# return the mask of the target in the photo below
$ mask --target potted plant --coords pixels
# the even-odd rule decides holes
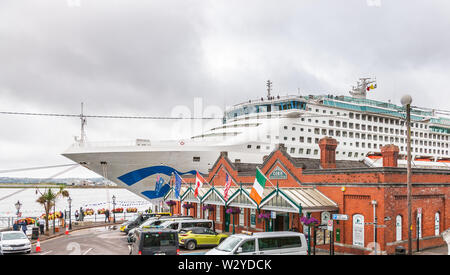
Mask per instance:
[[[304,226],[313,226],[319,223],[319,221],[313,217],[307,218],[309,217],[301,217],[300,220]]]

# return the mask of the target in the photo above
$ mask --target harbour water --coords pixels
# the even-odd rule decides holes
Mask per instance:
[[[93,209],[96,213],[98,209],[106,208],[113,209],[112,196],[116,196],[116,208],[123,208],[125,213],[127,207],[135,208],[139,211],[145,211],[155,204],[148,201],[125,189],[117,188],[66,188],[72,199],[72,205],[71,209],[73,213],[81,207],[84,209],[89,208]],[[1,219],[0,223],[5,223],[5,217],[16,217],[16,211],[15,204],[18,200],[22,205],[20,210],[22,217],[34,217],[39,216],[45,213],[43,206],[36,202],[39,196],[36,192],[36,188],[0,188],[0,215]],[[69,206],[67,198],[60,197],[56,202],[56,211],[69,211]],[[0,227],[8,226],[4,224],[0,224]],[[123,217],[123,214],[118,214],[118,216]],[[41,193],[45,190],[41,188]],[[54,191],[58,191],[55,187]],[[91,219],[94,217],[86,217]]]

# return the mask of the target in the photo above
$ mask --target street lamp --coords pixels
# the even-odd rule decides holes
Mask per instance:
[[[114,212],[115,206],[116,200],[115,202],[116,198],[114,194],[112,198],[113,204],[113,222],[116,223],[115,214],[115,210]]]
[[[410,115],[411,111],[411,107],[412,99],[410,95],[406,95],[401,98],[401,104],[406,107],[406,116],[407,138],[407,197],[408,219],[408,255],[412,255],[412,218],[411,197],[411,191],[412,193],[411,186],[411,124],[410,126],[411,119]]]
[[[15,206],[17,211],[16,215],[19,216],[20,210],[20,209],[22,205],[18,199],[17,203],[15,203]]]
[[[374,221],[373,219],[374,231],[374,254],[377,255],[377,247],[378,243],[377,242],[377,227],[378,227],[377,223],[377,219],[376,210],[377,202],[376,200],[372,200],[371,203],[373,206],[373,213]]]
[[[15,206],[17,211],[16,216],[17,214],[17,220],[18,222],[19,218],[20,209],[22,205],[18,199],[17,203],[15,203]]]
[[[69,230],[72,230],[71,215],[71,205],[72,201],[71,197],[68,198],[69,208]]]

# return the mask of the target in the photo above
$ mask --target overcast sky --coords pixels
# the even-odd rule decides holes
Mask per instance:
[[[203,106],[218,109],[265,95],[265,80],[271,79],[275,94],[346,94],[359,77],[377,77],[378,88],[369,94],[369,98],[397,103],[405,92],[412,95],[414,105],[450,110],[448,91],[450,71],[450,1],[322,0],[244,0],[165,0],[161,1],[125,0],[1,0],[0,5],[0,111],[62,113],[79,114],[81,101],[85,103],[85,114],[124,115],[173,115],[184,106],[193,112],[194,98],[201,98]],[[72,142],[80,127],[79,119],[0,115],[0,170],[71,163],[60,155]],[[173,123],[166,122],[88,119],[87,134],[90,141],[113,140],[132,140],[136,138],[174,138]],[[0,176],[25,176],[48,177],[65,168],[24,173],[0,174]],[[94,176],[82,167],[63,176]]]

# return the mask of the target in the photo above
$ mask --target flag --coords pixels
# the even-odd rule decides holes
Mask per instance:
[[[228,194],[231,184],[231,178],[228,174],[227,172],[226,175],[226,180],[224,194],[224,200],[227,201],[228,199]]]
[[[180,196],[181,184],[182,180],[180,176],[179,177],[178,173],[175,173],[175,198],[177,198],[177,200]]]
[[[159,192],[164,183],[164,179],[158,175],[156,182],[155,189],[156,192]]]
[[[250,193],[250,197],[259,205],[262,199],[265,186],[267,180],[265,176],[263,175],[259,169],[257,169],[256,174],[255,180],[252,188]]]
[[[198,172],[197,170],[196,177],[196,185],[194,195],[196,197],[198,196],[198,192],[199,188],[201,188],[203,184],[204,180],[202,176],[198,173]]]

